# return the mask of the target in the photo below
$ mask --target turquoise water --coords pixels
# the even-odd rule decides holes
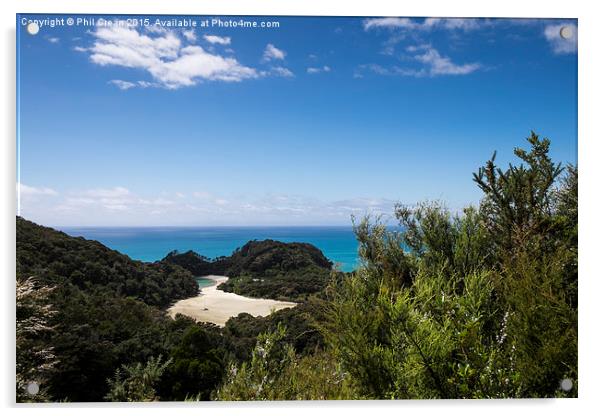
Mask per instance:
[[[306,242],[315,245],[332,261],[339,264],[341,270],[352,271],[357,265],[357,253],[358,245],[351,227],[333,226],[331,227],[134,227],[64,227],[60,229],[72,236],[80,236],[98,241],[111,248],[127,255],[134,259],[151,262],[159,260],[172,250],[185,251],[191,250],[210,258],[229,255],[237,248],[252,240],[272,239],[287,242]]]
[[[201,289],[205,287],[211,286],[216,283],[213,280],[200,277],[197,277],[196,280],[199,287]]]

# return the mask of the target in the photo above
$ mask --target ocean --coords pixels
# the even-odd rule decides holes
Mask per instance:
[[[351,227],[339,226],[308,227],[299,226],[297,227],[63,227],[59,229],[70,235],[99,241],[108,247],[127,255],[133,259],[149,262],[160,260],[173,250],[183,252],[191,250],[209,258],[229,255],[237,248],[252,240],[272,239],[284,242],[306,242],[316,246],[334,263],[343,271],[352,271],[358,264],[358,245]]]
[[[197,277],[196,280],[199,287],[201,289],[205,287],[211,286],[215,284],[215,282],[214,280],[201,277]]]

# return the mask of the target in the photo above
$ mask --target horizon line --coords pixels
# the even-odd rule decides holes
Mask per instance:
[[[257,225],[47,225],[48,227],[65,228],[214,228],[223,227],[232,228],[236,227],[243,228],[270,228],[293,227],[299,228],[304,227],[349,227],[353,227],[353,224],[344,225],[340,224],[309,224],[273,225],[263,225],[259,224]]]

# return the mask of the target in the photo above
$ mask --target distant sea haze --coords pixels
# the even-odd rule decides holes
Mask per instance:
[[[99,241],[108,247],[130,256],[132,259],[150,262],[160,260],[173,250],[183,252],[192,250],[208,258],[230,255],[233,251],[251,240],[271,239],[286,242],[303,242],[315,245],[334,263],[343,271],[351,271],[358,266],[358,244],[352,228],[348,226],[336,226],[258,227],[233,227],[60,227],[60,229],[70,235]]]

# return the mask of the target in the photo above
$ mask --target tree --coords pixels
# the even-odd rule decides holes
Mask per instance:
[[[576,306],[577,204],[577,171],[571,167],[561,181],[562,168],[548,157],[550,141],[532,133],[528,139],[530,150],[515,149],[515,154],[525,163],[503,171],[494,164],[495,156],[473,176],[485,194],[479,208],[469,207],[460,214],[452,214],[440,203],[421,203],[414,207],[398,206],[395,212],[403,231],[391,231],[382,224],[365,219],[356,228],[363,265],[348,278],[334,280],[327,292],[330,300],[322,329],[330,353],[336,358],[361,398],[480,398],[577,396],[577,310]],[[575,388],[567,393],[559,389],[560,381],[566,378],[573,380]]]
[[[55,307],[49,301],[49,297],[55,288],[41,285],[34,276],[23,280],[17,279],[16,284],[16,388],[17,402],[40,401],[48,400],[47,384],[49,373],[57,363],[53,347],[47,340],[54,330],[50,323],[50,319],[56,314]],[[40,391],[34,395],[28,394],[27,389],[29,383],[35,383],[40,387]]]
[[[552,209],[553,186],[563,171],[560,163],[554,163],[549,156],[550,139],[541,139],[532,131],[527,140],[531,146],[530,152],[519,148],[514,149],[514,153],[524,164],[517,165],[510,164],[505,172],[495,165],[496,154],[472,176],[474,180],[485,195],[482,204],[482,208],[490,236],[500,250],[510,249],[523,242],[535,233],[544,234],[549,230],[549,219]]]
[[[171,362],[171,359],[163,362],[160,355],[157,359],[151,357],[145,365],[139,363],[132,365],[123,365],[121,369],[116,370],[114,378],[107,380],[110,390],[106,397],[107,400],[117,402],[145,402],[158,400],[156,393],[156,386],[165,370]]]
[[[327,353],[321,352],[302,357],[297,357],[292,346],[285,341],[286,335],[286,330],[284,326],[279,324],[274,331],[262,333],[258,336],[257,343],[251,355],[251,360],[239,366],[232,363],[222,386],[214,393],[214,398],[218,400],[313,400],[336,399],[350,399],[355,397],[344,373],[338,363]]]
[[[196,397],[200,400],[209,400],[211,393],[221,381],[224,373],[224,357],[226,353],[221,346],[221,338],[219,332],[206,329],[195,325],[189,327],[185,332],[181,340],[172,350],[170,354],[171,360],[158,387],[162,399],[177,400],[184,400],[190,397]]]

